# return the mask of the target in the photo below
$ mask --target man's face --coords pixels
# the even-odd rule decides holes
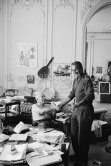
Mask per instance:
[[[36,97],[37,104],[38,106],[42,106],[44,103],[44,99],[41,95]]]
[[[78,76],[79,76],[79,71],[74,64],[73,66],[72,64],[72,70],[74,73],[75,74]]]

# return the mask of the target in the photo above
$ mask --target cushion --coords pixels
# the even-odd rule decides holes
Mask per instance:
[[[21,113],[31,113],[32,105],[32,103],[22,103],[20,107],[21,111]]]
[[[31,113],[32,105],[32,103],[21,103],[20,107],[21,113],[26,113],[27,114]],[[15,111],[18,111],[18,106],[16,106],[12,109]]]

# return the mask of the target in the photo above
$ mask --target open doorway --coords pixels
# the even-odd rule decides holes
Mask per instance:
[[[84,70],[90,75],[94,72],[93,67],[93,57],[92,55],[88,56],[90,52],[91,55],[91,45],[93,49],[93,47],[91,42],[93,41],[91,39],[89,43],[88,42],[88,32],[87,30],[89,25],[91,21],[92,20],[98,15],[102,12],[104,13],[108,8],[111,13],[111,0],[108,0],[104,1],[97,1],[97,2],[87,13],[85,17],[83,22],[82,33],[82,46],[81,53],[82,59],[84,66]],[[102,18],[102,24],[104,19],[104,21],[106,21],[108,21],[108,23],[109,24],[105,23],[104,24],[108,26],[106,28],[102,28],[102,29],[104,32],[105,35],[106,33],[108,37],[110,32],[111,34],[111,29],[109,23],[111,24],[111,23],[110,19],[109,21],[108,20],[108,17],[105,18]],[[99,23],[99,21],[96,22]],[[92,24],[95,25],[95,24],[96,23]],[[95,28],[97,29],[96,26]],[[93,39],[93,36],[92,37]]]
[[[87,72],[90,76],[93,75],[100,78],[104,75],[106,74],[108,66],[108,62],[111,61],[111,20],[110,22],[111,14],[111,4],[100,9],[92,16],[87,25],[87,38],[86,57],[86,70]]]

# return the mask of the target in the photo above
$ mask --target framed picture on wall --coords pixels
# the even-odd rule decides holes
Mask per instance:
[[[34,84],[35,82],[35,76],[33,75],[27,75],[27,83],[30,84]]]
[[[54,75],[59,76],[70,76],[71,74],[71,64],[61,63],[57,63],[59,64],[54,64],[53,67],[53,71]]]
[[[38,51],[38,44],[35,42],[22,42],[24,43],[20,42],[22,43],[18,43],[18,53],[17,57],[18,67],[33,67],[31,68],[37,67],[38,59],[37,61]]]
[[[110,94],[110,82],[99,82],[99,94]]]
[[[102,73],[102,67],[97,66],[96,69],[96,73]]]

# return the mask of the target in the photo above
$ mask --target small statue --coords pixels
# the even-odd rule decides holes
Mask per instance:
[[[108,63],[107,73],[108,74],[106,74],[102,77],[102,81],[110,82],[111,84],[111,62]]]
[[[109,77],[109,81],[111,84],[111,63],[107,70],[107,73]]]

